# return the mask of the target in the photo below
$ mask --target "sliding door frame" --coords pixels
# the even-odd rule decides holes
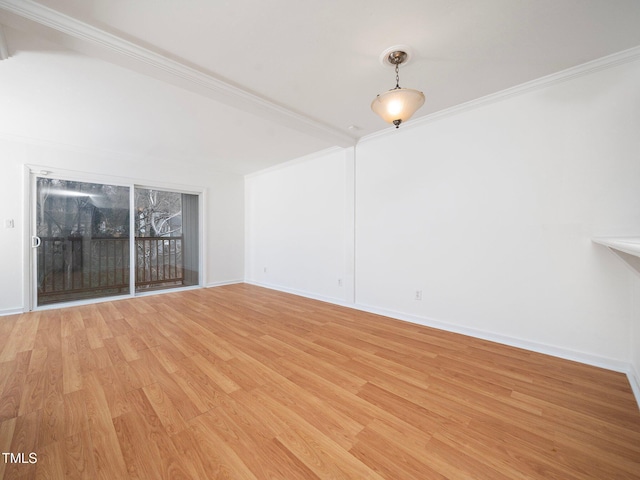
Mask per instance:
[[[197,186],[176,184],[118,176],[105,175],[33,165],[25,165],[23,173],[24,218],[23,265],[23,307],[23,311],[42,310],[98,303],[107,301],[200,288],[205,285],[206,271],[206,251],[204,247],[206,240],[206,217],[205,213],[206,197],[206,188]],[[127,187],[129,191],[129,293],[115,296],[50,304],[37,306],[37,249],[32,247],[32,239],[37,233],[36,225],[37,193],[36,183],[38,177],[92,183],[106,184]],[[198,266],[199,272],[197,285],[135,293],[136,266],[135,223],[134,210],[135,188],[146,188],[194,195],[198,195],[198,219],[199,223],[198,240]]]
[[[131,205],[135,206],[135,189],[149,189],[172,193],[198,195],[198,284],[195,285],[171,288],[166,290],[176,292],[174,291],[204,287],[204,250],[204,214],[203,216],[205,189],[199,192],[191,190],[179,189],[168,186],[158,186],[158,184],[136,183],[132,192]],[[143,296],[156,294],[164,291],[164,289],[147,291],[135,292],[135,268],[131,268],[132,276],[133,296]],[[135,219],[132,214],[130,227],[133,234],[131,241],[134,249],[136,248],[135,243]]]

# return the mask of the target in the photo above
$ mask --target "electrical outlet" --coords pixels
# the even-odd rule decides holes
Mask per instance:
[[[267,267],[265,266],[263,270],[266,275],[267,272]]]
[[[422,300],[422,290],[416,290],[415,293],[415,300]]]
[[[9,219],[5,220],[5,228],[14,228],[14,220],[12,219]]]
[[[343,281],[340,277],[338,280],[338,286],[341,287],[343,286]]]

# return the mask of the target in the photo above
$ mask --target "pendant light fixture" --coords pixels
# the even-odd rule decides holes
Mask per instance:
[[[424,94],[418,90],[403,88],[399,87],[399,66],[407,61],[408,57],[406,51],[393,49],[387,54],[384,52],[383,62],[387,64],[395,66],[396,78],[396,86],[392,89],[384,93],[378,95],[373,101],[371,105],[372,110],[388,123],[392,123],[398,128],[400,124],[406,121],[424,104],[425,98]]]

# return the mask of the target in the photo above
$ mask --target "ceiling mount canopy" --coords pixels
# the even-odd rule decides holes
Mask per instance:
[[[401,123],[406,121],[424,104],[425,98],[424,94],[418,90],[403,88],[399,87],[399,65],[408,61],[409,55],[405,50],[393,47],[382,53],[381,60],[384,64],[395,66],[396,78],[396,86],[392,89],[384,93],[378,95],[373,101],[371,105],[372,110],[388,123],[392,123],[398,128]]]

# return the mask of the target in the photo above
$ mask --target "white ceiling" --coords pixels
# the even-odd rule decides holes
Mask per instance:
[[[640,44],[640,0],[404,0],[394,3],[378,0],[324,0],[320,2],[273,0],[0,0],[0,20],[10,58],[0,62],[0,134],[180,161],[190,166],[213,165],[220,170],[247,173],[336,145],[352,145],[359,137],[384,129],[393,129],[372,113],[369,106],[376,94],[395,86],[393,69],[380,65],[379,54],[391,45],[404,44],[412,47],[413,60],[400,70],[400,85],[424,91],[428,101],[415,117],[425,116]]]

